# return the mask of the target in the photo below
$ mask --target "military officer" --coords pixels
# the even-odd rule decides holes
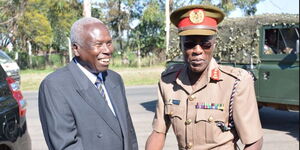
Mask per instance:
[[[218,65],[212,57],[216,42],[217,26],[224,18],[224,13],[216,7],[203,5],[190,5],[175,10],[171,15],[171,21],[178,29],[178,33],[180,37],[180,44],[185,60],[185,64],[172,66],[167,69],[162,75],[158,85],[158,99],[155,116],[153,122],[153,131],[148,138],[146,145],[146,150],[161,150],[164,144],[166,135],[171,125],[177,138],[179,150],[205,150],[209,149],[218,150],[232,150],[237,149],[237,140],[241,140],[247,150],[252,149],[260,150],[262,146],[262,138],[263,134],[258,112],[253,80],[251,75],[247,71],[237,68],[226,66]]]

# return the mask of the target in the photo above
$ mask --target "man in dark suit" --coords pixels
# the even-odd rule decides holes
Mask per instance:
[[[111,57],[114,50],[111,37],[107,27],[99,20],[89,17],[80,19],[74,23],[71,29],[71,38],[72,48],[75,56],[71,62],[66,66],[50,74],[42,81],[39,91],[39,113],[45,139],[50,150],[137,150],[138,148],[136,136],[129,111],[125,93],[124,85],[120,75],[115,72],[108,69]]]

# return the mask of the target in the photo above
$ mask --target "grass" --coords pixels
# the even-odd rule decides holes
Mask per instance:
[[[124,81],[125,86],[146,85],[152,85],[157,83],[160,77],[161,72],[164,70],[164,66],[160,65],[162,66],[144,67],[140,68],[131,68],[125,67],[127,68],[121,67],[115,67],[109,68],[119,73],[122,77]],[[44,70],[21,70],[21,90],[23,91],[34,90],[38,90],[40,84],[43,79],[50,73],[54,71],[54,69],[46,69]]]

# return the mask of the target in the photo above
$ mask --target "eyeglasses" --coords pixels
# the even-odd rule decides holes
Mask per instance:
[[[198,45],[203,49],[206,50],[211,48],[213,44],[212,42],[206,41],[202,41],[198,43],[193,41],[187,41],[183,43],[184,48],[185,50],[189,49],[193,49],[194,48]]]

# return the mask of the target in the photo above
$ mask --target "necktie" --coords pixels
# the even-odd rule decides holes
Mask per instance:
[[[99,91],[101,96],[102,96],[106,104],[108,105],[114,116],[116,116],[114,110],[110,101],[109,102],[109,97],[106,97],[104,87],[105,89],[104,84],[104,83],[102,79],[98,77],[97,78],[97,79],[95,83],[95,84]]]
[[[104,98],[105,102],[107,102],[106,95],[105,97],[105,92],[103,88],[104,83],[103,80],[102,80],[98,78],[97,77],[96,83],[95,83],[98,88],[100,93],[103,98]]]

